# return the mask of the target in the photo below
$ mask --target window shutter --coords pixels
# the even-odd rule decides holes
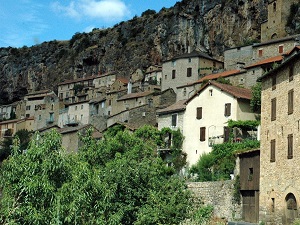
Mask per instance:
[[[176,127],[177,125],[177,114],[172,114],[172,125],[171,123],[172,127]]]
[[[200,140],[201,142],[205,141],[205,134],[206,128],[204,127],[200,127]]]
[[[275,153],[276,141],[274,138],[272,141],[271,139],[270,146],[270,162],[275,162]]]
[[[198,119],[202,119],[202,107],[197,107],[197,113],[196,118]]]
[[[226,103],[225,106],[225,111],[224,115],[226,116],[230,116],[231,114],[231,103]]]
[[[293,102],[294,96],[293,98],[294,94],[294,90],[293,89],[289,91],[288,94],[288,114],[292,114],[293,112]]]
[[[192,75],[192,68],[187,68],[187,77],[191,77]]]
[[[287,158],[290,159],[294,158],[293,157],[293,134],[289,134],[288,137],[288,154]]]
[[[273,98],[271,101],[271,121],[277,120],[276,119],[276,98]]]
[[[224,142],[228,142],[229,141],[230,133],[230,128],[228,127],[224,127]]]

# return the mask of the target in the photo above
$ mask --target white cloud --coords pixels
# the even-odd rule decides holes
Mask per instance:
[[[88,33],[92,31],[95,27],[96,26],[91,26],[93,25],[86,27],[83,31],[83,32]]]
[[[71,1],[67,6],[65,6],[58,2],[54,2],[52,5],[52,9],[59,13],[63,13],[68,16],[77,19],[87,18],[96,19],[102,19],[108,22],[111,21],[117,21],[125,18],[130,16],[130,12],[128,8],[124,2],[120,0],[79,0],[75,1]]]

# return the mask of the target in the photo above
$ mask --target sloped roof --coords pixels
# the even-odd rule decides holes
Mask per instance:
[[[90,104],[102,102],[106,100],[106,97],[96,97],[98,98],[94,98],[89,101],[89,105]]]
[[[46,90],[42,90],[29,93],[24,96],[27,96],[38,95],[53,94],[53,91],[52,91],[48,89],[44,89]]]
[[[176,56],[170,59],[165,61],[166,62],[178,59],[189,58],[197,57],[202,58],[210,59],[211,60],[220,62],[222,61],[220,61],[216,59],[215,59],[207,54],[206,53],[195,50],[189,53],[185,53],[181,55]]]
[[[299,51],[300,49],[300,45],[295,46],[293,49],[292,49],[284,54],[285,55],[289,55],[294,51]]]
[[[242,73],[246,73],[246,71],[236,70],[228,70],[230,71],[226,71],[218,73],[211,74],[207,75],[196,81],[191,83],[188,83],[188,84],[177,87],[178,88],[186,87],[201,83],[206,80],[213,80],[217,79],[221,77],[228,77],[234,75],[240,74]]]
[[[80,78],[72,80],[67,80],[58,84],[59,85],[57,86],[62,85],[68,84],[75,83],[83,81],[92,80],[96,78],[98,76],[92,75],[94,76],[89,76],[84,78]]]
[[[245,99],[250,100],[252,97],[252,93],[250,89],[234,86],[226,84],[219,83],[214,81],[210,81],[202,87],[192,96],[187,100],[186,100],[185,104],[189,103],[194,97],[199,95],[204,89],[210,85],[212,85],[231,95],[236,98]]]
[[[124,77],[120,77],[115,80],[118,80],[123,83],[126,84],[130,83],[128,82],[130,81],[126,78]]]
[[[160,109],[155,112],[159,115],[166,114],[174,112],[184,111],[186,108],[186,103],[185,105],[186,100],[185,98],[185,100],[181,100],[163,109]]]
[[[119,101],[135,98],[142,97],[144,97],[152,94],[154,92],[140,92],[136,93],[133,93],[127,94],[123,96],[116,100]]]
[[[260,61],[249,66],[245,67],[245,69],[247,69],[255,67],[264,65],[273,63],[280,62],[283,60],[283,56],[282,55],[278,55],[278,56],[268,58]]]

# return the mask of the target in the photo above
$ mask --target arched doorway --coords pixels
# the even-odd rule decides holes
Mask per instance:
[[[286,196],[285,200],[286,202],[286,224],[292,224],[292,223],[297,216],[298,215],[297,208],[297,202],[295,197],[294,194],[290,193]]]

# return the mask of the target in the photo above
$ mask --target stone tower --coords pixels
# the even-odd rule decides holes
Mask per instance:
[[[290,12],[291,5],[299,2],[297,1],[299,0],[268,0],[268,19],[261,24],[261,42],[265,42],[270,40],[284,37],[287,35],[285,29]]]

